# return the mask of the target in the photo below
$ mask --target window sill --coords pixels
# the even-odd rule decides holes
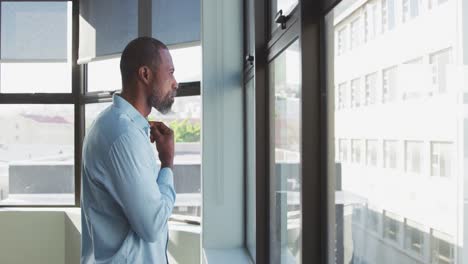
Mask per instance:
[[[228,249],[203,249],[203,264],[221,263],[228,264],[251,264],[253,263],[250,257],[245,248],[230,248]]]
[[[63,212],[68,218],[79,233],[81,234],[81,209],[78,207],[23,207],[2,207],[4,208],[0,208],[0,213],[5,212]]]

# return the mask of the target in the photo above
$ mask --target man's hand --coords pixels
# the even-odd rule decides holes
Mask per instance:
[[[173,131],[162,122],[157,122],[149,121],[151,131],[150,138],[152,143],[156,142],[156,147],[159,154],[159,158],[161,162],[161,168],[168,167],[173,169],[174,153],[174,135]]]

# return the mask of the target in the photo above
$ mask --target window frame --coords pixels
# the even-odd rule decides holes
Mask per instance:
[[[83,68],[76,63],[78,56],[78,30],[79,4],[79,0],[48,0],[46,1],[33,1],[36,2],[72,2],[72,10],[71,49],[71,93],[0,93],[0,104],[52,104],[65,104],[74,106],[74,197],[75,195],[74,204],[66,204],[62,205],[52,204],[25,204],[17,205],[1,204],[0,208],[14,207],[19,208],[25,207],[32,208],[39,208],[43,207],[54,208],[62,208],[79,207],[80,200],[81,180],[81,143],[82,129],[81,129],[83,113],[80,104],[80,92],[82,88],[81,75]],[[0,7],[3,2],[30,2],[32,1],[14,0],[0,0]],[[0,18],[1,20],[1,11]]]
[[[271,254],[270,243],[270,216],[275,214],[271,212],[269,192],[271,180],[273,157],[270,152],[272,144],[270,132],[272,119],[270,120],[271,103],[269,100],[271,92],[268,75],[268,65],[292,43],[297,39],[301,48],[301,73],[309,73],[301,75],[301,113],[307,113],[307,123],[305,115],[301,115],[301,135],[309,135],[301,139],[301,189],[305,190],[304,185],[308,187],[307,191],[301,191],[301,254],[300,259],[302,263],[326,263],[333,258],[334,246],[334,230],[330,230],[328,224],[334,222],[334,180],[327,178],[327,172],[333,165],[328,162],[327,146],[334,138],[328,138],[326,112],[327,104],[332,104],[326,97],[324,52],[327,48],[325,43],[324,28],[325,15],[337,5],[339,1],[328,0],[316,1],[299,1],[295,8],[288,14],[284,28],[279,27],[273,32],[270,27],[272,23],[270,6],[271,0],[256,0],[254,4],[254,11],[249,13],[250,29],[254,31],[253,41],[249,32],[244,32],[254,45],[244,44],[249,50],[244,52],[247,56],[244,65],[244,81],[254,78],[255,99],[256,185],[256,263],[267,263],[276,258]],[[247,67],[249,55],[252,55],[253,67]],[[315,175],[312,177],[305,177],[305,175]],[[331,156],[335,157],[332,151]]]

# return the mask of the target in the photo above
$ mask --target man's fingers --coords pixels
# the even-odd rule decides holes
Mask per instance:
[[[154,138],[155,139],[162,136],[162,135],[158,128],[156,127],[152,127],[151,130],[151,134]]]
[[[161,122],[155,122],[155,128],[161,132],[163,134],[168,134],[172,133],[172,130],[167,126],[163,123]]]

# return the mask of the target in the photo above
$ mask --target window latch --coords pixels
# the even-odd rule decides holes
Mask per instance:
[[[286,24],[288,17],[284,15],[283,16],[283,11],[281,10],[279,10],[275,17],[275,23],[279,24],[281,25],[281,29],[285,30],[284,29],[286,28]]]
[[[253,56],[249,54],[250,55],[247,55],[245,59],[248,64],[253,65],[254,63],[254,56]]]

